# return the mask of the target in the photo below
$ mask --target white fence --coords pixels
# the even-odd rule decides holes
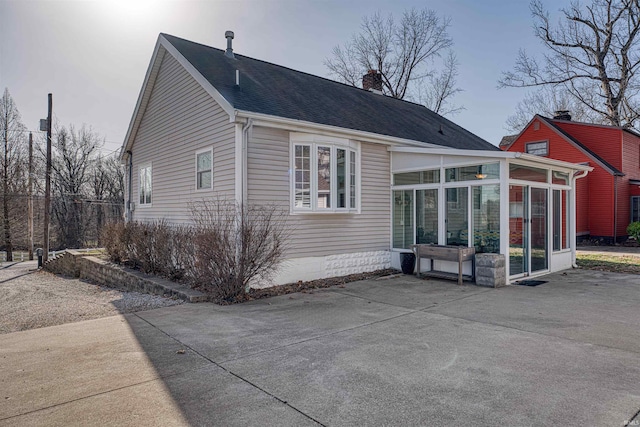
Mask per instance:
[[[29,260],[29,256],[28,252],[24,251],[13,251],[13,262],[21,262]],[[7,262],[7,256],[6,251],[0,251],[0,262]],[[60,254],[65,251],[49,251],[49,259],[50,259]],[[34,260],[37,260],[37,255],[34,249]]]

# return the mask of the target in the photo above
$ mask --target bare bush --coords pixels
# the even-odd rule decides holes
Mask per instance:
[[[114,222],[112,223],[107,223],[102,229],[100,235],[101,244],[105,249],[109,257],[112,262],[120,263],[123,262],[129,258],[128,239],[129,232],[127,232],[128,224],[124,224],[123,222]]]
[[[284,257],[285,244],[289,236],[285,213],[275,205],[240,205],[233,201],[217,199],[211,202],[198,202],[190,204],[191,212],[196,229],[194,242],[196,253],[193,278],[201,287],[215,298],[231,302],[248,291],[251,281],[260,279],[265,280],[271,277]]]
[[[130,232],[131,244],[130,260],[134,262],[144,273],[167,276],[170,270],[171,256],[171,249],[172,233],[169,225],[163,220],[146,223],[134,223],[131,228]]]
[[[193,275],[196,257],[195,232],[194,228],[190,226],[181,226],[174,226],[171,231],[172,236],[170,244],[170,261],[168,266],[167,275],[170,280],[180,280],[193,281]]]
[[[287,215],[279,207],[256,205],[243,206],[225,199],[217,199],[209,202],[198,202],[190,205],[194,225],[171,225],[164,221],[145,223],[141,222],[115,223],[106,224],[102,232],[102,241],[111,260],[120,263],[128,263],[146,273],[160,275],[173,280],[185,281],[209,293],[215,299],[230,302],[245,294],[253,280],[269,280],[284,257],[286,241],[290,235],[286,220]]]

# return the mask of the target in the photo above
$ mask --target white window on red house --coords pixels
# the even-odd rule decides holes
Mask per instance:
[[[525,153],[541,156],[548,156],[548,141],[544,141],[540,142],[529,143],[525,144]]]

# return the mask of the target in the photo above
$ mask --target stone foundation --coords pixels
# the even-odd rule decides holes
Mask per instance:
[[[350,253],[326,256],[325,259],[325,271],[326,277],[338,277],[357,273],[368,272],[390,268],[391,262],[390,251],[377,251],[375,252],[368,252]]]

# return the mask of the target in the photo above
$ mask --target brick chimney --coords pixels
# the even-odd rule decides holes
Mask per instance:
[[[362,78],[362,86],[364,90],[382,92],[382,77],[381,73],[376,70],[369,70]]]
[[[571,121],[572,116],[570,115],[570,111],[568,110],[558,110],[556,111],[555,112],[554,119],[562,120]]]

